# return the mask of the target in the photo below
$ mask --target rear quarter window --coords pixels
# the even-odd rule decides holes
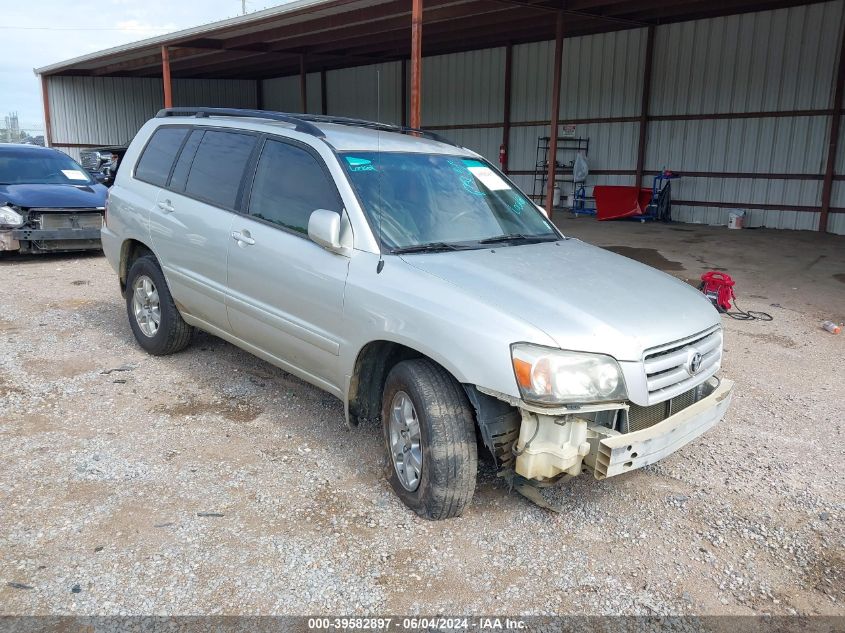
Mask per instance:
[[[139,179],[158,186],[165,186],[175,159],[189,130],[183,127],[161,127],[154,132],[146,146],[139,160],[135,170],[135,177]]]

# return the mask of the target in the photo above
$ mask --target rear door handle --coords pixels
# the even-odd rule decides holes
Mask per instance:
[[[170,199],[162,201],[157,202],[157,206],[162,210],[167,213],[171,213],[175,210],[171,203]]]
[[[232,231],[231,237],[242,246],[245,245],[254,245],[255,243],[254,239],[250,237],[248,231],[241,232],[237,231]]]

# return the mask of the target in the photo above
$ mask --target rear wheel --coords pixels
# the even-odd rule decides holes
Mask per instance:
[[[441,367],[430,360],[420,359],[400,362],[388,374],[383,395],[382,418],[387,455],[385,474],[394,490],[404,503],[420,515],[429,519],[442,519],[459,516],[472,499],[477,475],[477,453],[474,420],[470,404],[459,383]]]
[[[137,341],[148,353],[155,355],[168,355],[182,350],[189,344],[193,328],[184,321],[179,313],[171,296],[162,272],[156,260],[149,254],[137,259],[132,265],[127,276],[126,295],[126,305],[130,325]]]

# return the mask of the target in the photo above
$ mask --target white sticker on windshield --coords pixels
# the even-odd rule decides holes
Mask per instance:
[[[510,186],[497,174],[493,170],[486,166],[482,165],[468,165],[467,168],[486,188],[492,191],[505,190],[509,190]]]
[[[88,177],[82,172],[78,170],[61,170],[64,176],[70,180],[78,180],[87,181]]]

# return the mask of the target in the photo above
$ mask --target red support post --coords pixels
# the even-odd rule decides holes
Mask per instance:
[[[400,89],[401,91],[400,95],[401,107],[401,126],[407,126],[408,112],[408,93],[407,60],[403,59],[401,61],[401,85]]]
[[[833,182],[837,156],[843,105],[843,91],[845,91],[845,26],[841,35],[841,46],[838,63],[838,69],[835,83],[826,168],[823,183],[818,231],[827,232],[829,214],[831,205]]]
[[[321,93],[321,112],[324,116],[328,114],[327,82],[326,68],[322,68],[320,73]]]
[[[40,78],[41,80],[42,94],[44,115],[45,131],[45,145],[48,147],[52,146],[52,131],[51,114],[49,100],[48,78],[42,75]]]
[[[635,184],[636,187],[641,187],[644,169],[644,162],[646,150],[648,121],[648,112],[650,103],[651,81],[652,76],[654,41],[655,27],[651,24],[647,30],[647,37],[645,54],[639,129]]]
[[[161,48],[162,68],[163,89],[164,97],[164,107],[169,108],[173,107],[172,92],[169,51],[168,47],[163,45]]]
[[[421,124],[421,74],[422,40],[423,6],[423,0],[412,0],[412,22],[411,45],[411,84],[410,91],[411,95],[410,122],[410,128],[420,128]]]
[[[301,113],[307,113],[308,106],[307,105],[307,79],[305,55],[303,53],[300,57],[300,86],[301,108]]]
[[[503,126],[502,145],[504,149],[504,155],[501,167],[504,173],[508,174],[508,159],[511,124],[511,103],[512,81],[512,45],[508,44],[505,49],[504,87],[503,120]]]
[[[558,10],[556,24],[556,32],[553,71],[551,115],[550,120],[550,137],[549,152],[547,158],[548,167],[547,180],[546,205],[547,214],[550,219],[553,213],[553,201],[556,171],[556,159],[560,103],[564,26],[564,13]]]

